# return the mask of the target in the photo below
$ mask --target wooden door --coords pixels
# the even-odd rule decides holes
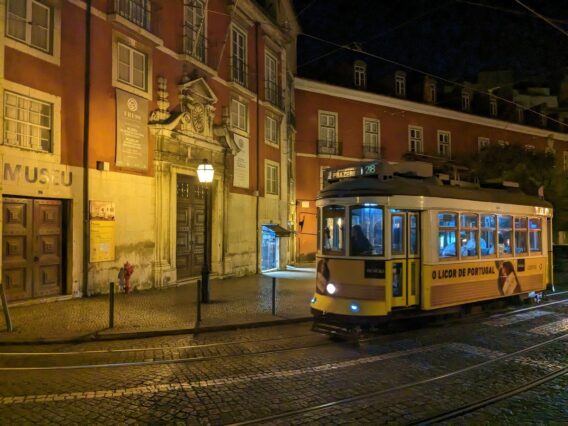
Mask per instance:
[[[176,262],[177,276],[181,279],[199,275],[203,266],[204,244],[204,221],[205,217],[204,200],[204,193],[196,178],[191,176],[181,175],[177,175],[177,200],[176,223]]]
[[[34,297],[44,297],[62,294],[63,288],[63,261],[62,202],[58,200],[37,200],[21,198],[3,198],[3,265],[2,269],[3,281],[6,285],[8,300],[12,301],[26,299]]]
[[[2,255],[3,259],[2,270],[2,279],[6,289],[7,299],[11,301],[31,298],[33,294],[33,248],[31,243],[33,238],[33,199],[4,198],[3,203],[3,246]]]
[[[34,226],[33,241],[34,281],[33,292],[34,297],[42,297],[56,295],[62,293],[62,204],[61,200],[33,200],[34,206]]]

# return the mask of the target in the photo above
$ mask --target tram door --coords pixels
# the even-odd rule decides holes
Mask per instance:
[[[419,212],[398,210],[392,213],[390,226],[391,236],[391,255],[392,259],[390,271],[390,278],[392,294],[392,307],[400,307],[413,306],[419,303],[418,299],[420,280],[420,237]]]

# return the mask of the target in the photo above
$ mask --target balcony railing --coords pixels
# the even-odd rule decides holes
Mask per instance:
[[[337,141],[323,140],[317,140],[317,154],[337,155],[341,155],[342,148],[341,143]]]
[[[204,35],[204,28],[199,28],[185,23],[184,28],[183,52],[188,55],[198,60],[203,63],[205,63],[206,57],[207,39]]]
[[[114,12],[135,24],[149,31],[151,30],[151,19],[150,0],[114,0]]]
[[[378,145],[374,144],[363,144],[363,153],[365,158],[371,158],[376,159],[381,158],[380,148]]]
[[[231,57],[231,81],[235,82],[244,87],[249,89],[248,78],[248,68],[247,63],[243,60],[235,56]]]
[[[267,80],[265,83],[265,100],[274,106],[282,110],[284,106],[284,100],[282,94],[281,88],[276,82]]]

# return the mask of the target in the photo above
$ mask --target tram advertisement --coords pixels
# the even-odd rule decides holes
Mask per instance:
[[[473,295],[477,298],[507,296],[537,290],[541,290],[544,286],[545,258],[529,258],[527,259],[502,259],[483,262],[452,264],[426,265],[424,272],[425,284],[432,289],[432,296],[434,300],[434,294],[436,287],[445,287],[447,296],[453,292],[449,288],[455,288],[456,297],[459,292],[464,297]],[[468,282],[475,285],[467,295],[457,289],[464,287],[469,287]],[[443,297],[444,301],[448,301],[447,297]]]

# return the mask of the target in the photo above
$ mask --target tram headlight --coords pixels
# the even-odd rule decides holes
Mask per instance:
[[[356,313],[360,311],[360,307],[359,304],[355,303],[351,303],[350,306],[350,310],[355,313]]]
[[[311,299],[311,304],[314,304],[317,300],[316,296],[313,296]]]
[[[328,283],[326,286],[326,292],[331,295],[332,295],[337,292],[337,287],[332,283]]]

